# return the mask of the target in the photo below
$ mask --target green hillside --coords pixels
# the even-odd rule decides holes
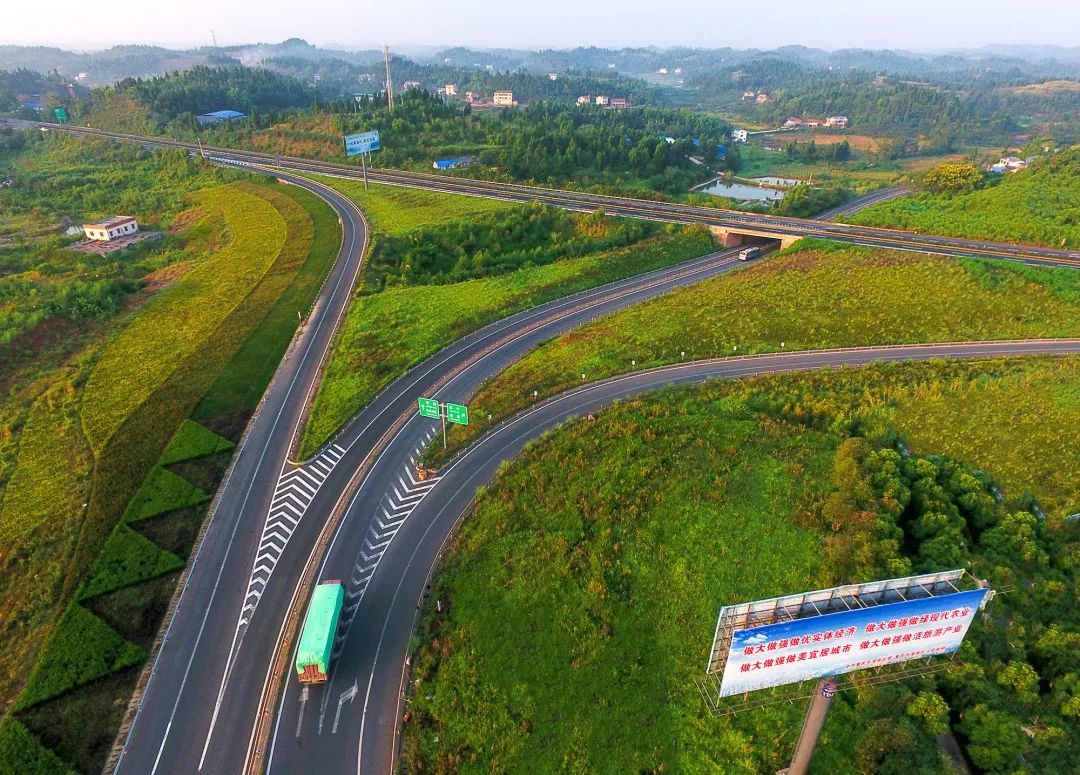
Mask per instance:
[[[968,193],[949,195],[924,192],[875,205],[847,218],[848,222],[976,239],[1045,245],[1080,249],[1080,147],[1036,161],[1028,170],[991,177],[989,184]]]

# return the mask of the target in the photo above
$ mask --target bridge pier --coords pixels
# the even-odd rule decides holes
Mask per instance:
[[[716,242],[721,246],[725,248],[731,248],[741,245],[743,240],[743,235],[718,226],[710,226],[709,228],[713,235]]]

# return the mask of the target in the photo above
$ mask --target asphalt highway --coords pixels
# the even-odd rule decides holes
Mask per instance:
[[[378,183],[524,203],[537,201],[573,211],[590,212],[599,208],[611,215],[687,224],[701,224],[737,232],[741,229],[777,238],[815,237],[843,243],[948,256],[980,256],[1022,261],[1031,265],[1080,266],[1080,253],[1043,247],[947,237],[828,221],[743,212],[696,206],[573,192],[507,183],[497,183],[436,175],[375,169],[369,171],[370,181]],[[362,179],[362,174],[349,166],[287,158],[262,162],[240,153],[215,151],[211,157],[251,166],[354,179]]]
[[[297,491],[314,489],[301,504],[294,500],[283,505],[293,512],[287,535],[272,533],[284,524],[274,519],[283,480],[298,469],[287,461],[329,343],[349,299],[367,239],[362,216],[344,197],[317,183],[277,169],[276,176],[304,186],[327,199],[337,212],[345,235],[341,253],[318,302],[288,358],[282,362],[219,495],[143,692],[132,724],[120,732],[123,746],[114,771],[126,773],[187,772],[241,772],[255,742],[260,690],[271,691],[270,675],[275,649],[288,625],[286,612],[301,594],[304,566],[318,550],[320,529],[343,492],[349,492],[353,476],[419,395],[482,355],[492,375],[546,338],[601,315],[683,285],[699,282],[742,265],[727,251],[581,293],[501,320],[463,339],[419,365],[380,394],[310,466],[320,481],[294,482]],[[264,549],[276,549],[269,558]]]
[[[417,453],[438,423],[414,415],[394,436],[368,472],[328,550],[318,577],[343,580],[349,595],[361,592],[346,610],[344,629],[328,683],[304,692],[291,675],[281,698],[266,771],[280,775],[300,772],[385,774],[395,772],[409,644],[429,573],[455,527],[472,504],[477,488],[489,482],[502,462],[512,459],[525,444],[569,418],[603,410],[615,400],[636,396],[668,385],[698,383],[712,379],[865,364],[880,361],[913,361],[937,358],[976,358],[996,356],[1080,354],[1080,339],[877,347],[765,355],[695,362],[634,373],[592,384],[547,400],[495,427],[442,470],[435,481],[415,483],[407,477]],[[502,358],[497,356],[488,361],[481,359],[455,376],[435,394],[441,401],[465,401]],[[395,524],[394,514],[405,514]]]
[[[260,694],[268,685],[275,649],[284,634],[287,610],[300,588],[304,566],[317,549],[321,527],[352,479],[401,416],[414,407],[417,398],[470,362],[472,377],[481,379],[498,371],[547,338],[599,316],[684,285],[698,282],[745,265],[734,257],[735,250],[711,254],[680,265],[582,292],[503,319],[459,340],[391,384],[339,433],[312,464],[330,469],[301,508],[303,515],[293,526],[254,600],[251,581],[259,576],[261,552],[281,479],[297,468],[286,462],[318,365],[353,283],[337,280],[355,275],[366,236],[358,214],[340,199],[331,199],[346,228],[345,247],[326,288],[336,291],[309,321],[304,338],[276,376],[224,488],[156,662],[116,771],[123,773],[241,773],[254,741]],[[249,601],[258,603],[252,612],[244,609]],[[332,449],[338,460],[324,457]]]
[[[333,204],[345,231],[342,251],[318,303],[289,357],[283,361],[224,483],[142,697],[116,770],[126,773],[238,773],[264,766],[275,772],[390,772],[396,750],[403,660],[422,580],[456,516],[443,504],[460,504],[470,485],[452,486],[461,462],[453,464],[437,479],[418,481],[412,462],[434,429],[413,416],[418,395],[465,399],[482,383],[546,339],[617,309],[743,266],[730,250],[570,296],[500,320],[450,345],[389,385],[312,460],[300,465],[287,461],[327,348],[349,298],[367,238],[361,215],[345,198],[295,172],[360,177],[356,168],[212,148],[208,156],[218,163],[243,164],[311,188]],[[895,232],[857,238],[844,225],[763,216],[411,173],[374,170],[372,181],[517,201],[540,200],[578,211],[602,206],[608,213],[670,221],[766,225],[777,234],[836,233],[847,242],[890,239],[889,247],[957,255],[978,253],[978,249],[935,242],[930,246]],[[307,601],[313,579],[340,578],[347,586],[346,627],[341,631],[330,683],[303,693],[290,673],[286,646]],[[990,245],[990,255],[1077,266],[1061,251]],[[173,141],[66,127],[62,129],[150,145],[194,147]],[[483,473],[493,459],[489,436],[465,456]],[[859,206],[891,192],[878,192],[848,206]],[[625,377],[635,386],[645,372]],[[511,457],[516,442],[497,454]],[[492,457],[475,456],[484,448]]]
[[[117,764],[117,771],[134,774],[195,772],[222,676],[229,666],[233,680],[262,682],[262,677],[252,675],[259,667],[246,659],[247,639],[230,647],[244,590],[235,583],[250,573],[259,534],[279,474],[285,466],[296,430],[306,415],[308,401],[336,327],[350,299],[368,237],[364,218],[349,200],[325,186],[284,173],[283,178],[312,191],[330,203],[341,221],[343,239],[337,261],[328,276],[319,298],[285,359],[281,362],[223,484],[181,594]],[[228,730],[216,739],[226,748],[237,744]],[[239,649],[240,661],[231,659]]]
[[[928,235],[877,227],[854,226],[848,224],[638,199],[561,190],[521,184],[484,181],[444,175],[372,168],[368,172],[372,182],[519,202],[539,201],[571,210],[586,211],[603,208],[608,214],[682,223],[702,223],[722,229],[764,231],[776,237],[818,237],[847,243],[952,256],[982,256],[1012,259],[1038,265],[1080,266],[1080,253],[1043,247]],[[10,120],[11,125],[83,134],[142,144],[147,147],[177,147],[221,161],[270,169],[361,179],[363,174],[355,165],[335,163],[187,143],[166,138],[135,135],[75,126]]]

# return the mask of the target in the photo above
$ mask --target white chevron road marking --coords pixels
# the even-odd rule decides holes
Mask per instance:
[[[385,493],[377,513],[371,523],[356,558],[346,593],[347,603],[344,607],[338,638],[335,644],[335,653],[340,649],[344,636],[358,609],[363,596],[387,549],[408,517],[439,481],[438,477],[418,481],[412,471],[415,454]]]
[[[345,448],[335,443],[301,467],[289,467],[281,473],[274,489],[272,499],[262,531],[244,599],[244,605],[236,627],[237,641],[249,623],[268,582],[289,541],[321,487],[346,452]]]

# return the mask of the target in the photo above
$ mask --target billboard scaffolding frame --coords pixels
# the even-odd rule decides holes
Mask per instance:
[[[844,586],[725,606],[719,614],[705,674],[696,681],[702,697],[713,716],[729,715],[777,704],[809,699],[809,704],[787,775],[807,775],[832,699],[837,692],[937,673],[964,664],[955,655],[971,623],[994,594],[987,583],[970,576],[964,568]],[[934,610],[951,603],[955,609]],[[814,647],[795,653],[802,646]],[[896,651],[910,646],[914,651]],[[873,636],[888,631],[881,639]]]
[[[843,612],[847,612],[900,602],[931,598],[964,591],[961,587],[976,588],[982,586],[962,569],[842,586],[763,600],[724,606],[719,614],[706,670],[706,675],[723,675],[735,631]]]

